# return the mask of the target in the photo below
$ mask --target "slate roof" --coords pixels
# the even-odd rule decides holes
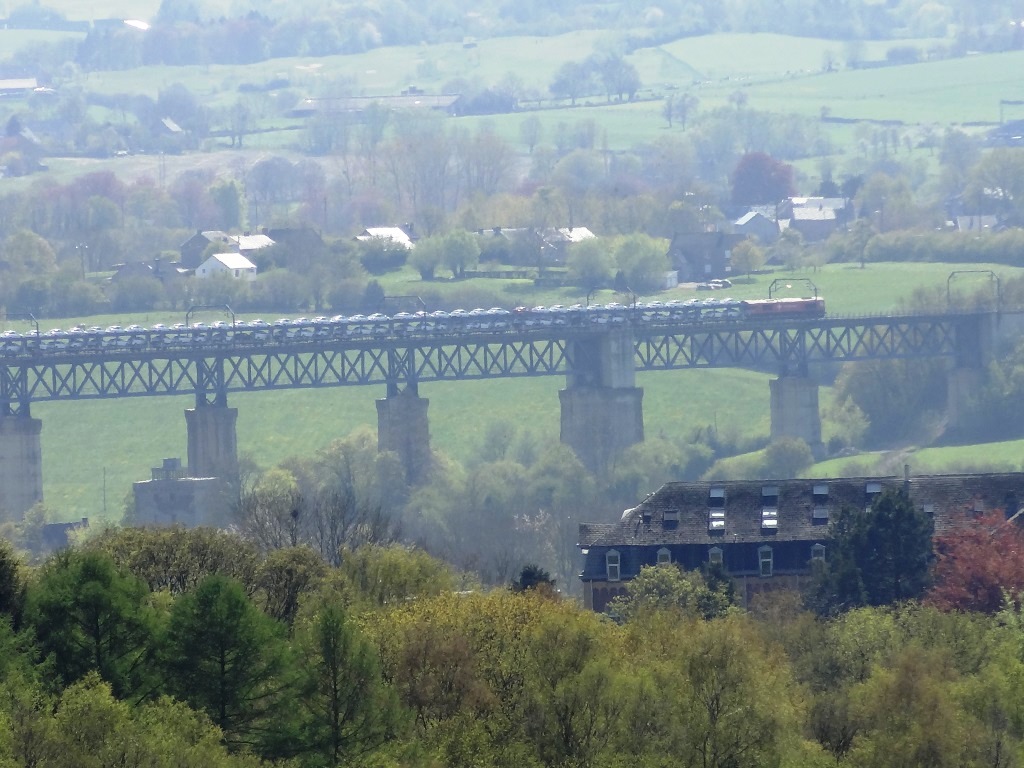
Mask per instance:
[[[204,241],[208,244],[217,241],[226,243],[230,242],[230,235],[220,230],[208,230],[204,231],[198,231],[193,234],[178,247],[184,247],[194,242],[200,243]]]
[[[781,541],[817,541],[826,535],[827,521],[845,506],[864,509],[870,501],[869,490],[907,487],[913,502],[934,516],[937,534],[947,531],[980,512],[1002,509],[1009,517],[1017,512],[1024,498],[1024,473],[918,476],[907,479],[894,477],[711,482],[666,484],[635,508],[626,510],[617,524],[580,524],[579,547],[670,546],[676,544],[701,544],[705,545]],[[718,530],[709,529],[712,488],[721,488],[724,493],[724,526]],[[764,526],[765,510],[774,510],[775,527]],[[765,495],[765,488],[778,490],[774,508],[767,505],[774,497]],[[814,493],[827,488],[827,494]]]

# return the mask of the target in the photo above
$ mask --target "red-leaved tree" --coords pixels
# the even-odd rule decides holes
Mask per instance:
[[[791,165],[776,160],[767,154],[759,152],[751,152],[741,156],[731,176],[732,202],[739,205],[773,204],[793,195],[794,190],[793,169]]]
[[[1024,530],[1014,522],[1007,521],[1002,512],[996,511],[979,517],[971,523],[935,539],[936,558],[933,583],[924,600],[942,610],[974,611],[992,614],[1002,609],[1005,594],[1016,596],[1024,591]]]

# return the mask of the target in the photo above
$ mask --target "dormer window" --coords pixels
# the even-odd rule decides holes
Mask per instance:
[[[825,553],[826,549],[824,545],[820,543],[817,543],[811,546],[811,562],[825,562]]]
[[[724,508],[725,504],[725,488],[720,486],[715,486],[710,489],[709,494],[708,506],[712,508]]]
[[[880,482],[872,481],[865,484],[865,493],[869,503],[878,495],[882,492],[882,486]]]
[[[665,524],[673,525],[677,524],[679,520],[679,511],[675,509],[671,509],[669,510],[665,510],[663,519]]]
[[[823,506],[827,505],[829,496],[829,489],[827,483],[816,483],[813,487],[813,502],[815,506]]]
[[[657,565],[668,565],[672,563],[671,552],[666,548],[660,548],[657,553]]]
[[[710,533],[720,533],[725,531],[725,513],[724,509],[710,509],[708,517],[708,528]]]
[[[609,550],[606,554],[606,577],[608,581],[619,581],[621,577],[621,564],[620,555],[617,550]]]
[[[813,486],[812,499],[812,520],[814,524],[827,524],[829,517],[828,509],[829,491],[828,483],[818,483]]]
[[[719,547],[711,547],[708,552],[708,561],[710,565],[715,565],[719,566],[723,565],[723,549]]]
[[[759,563],[759,575],[764,578],[771,577],[773,573],[773,552],[771,546],[763,546],[758,549]]]
[[[763,531],[775,531],[778,527],[778,510],[779,490],[778,486],[762,486],[762,509],[761,526]]]
[[[869,510],[876,497],[881,493],[882,488],[881,483],[872,481],[867,483],[865,487],[865,494],[866,500],[865,507],[866,511]]]

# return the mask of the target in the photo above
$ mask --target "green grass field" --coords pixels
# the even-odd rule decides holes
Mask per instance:
[[[820,462],[811,469],[809,477],[834,477],[879,474],[901,475],[905,464],[909,465],[914,474],[964,473],[980,471],[1024,471],[1024,439],[975,445],[929,447],[884,453],[872,453]]]
[[[913,125],[956,124],[997,121],[999,99],[1024,99],[1024,87],[1014,75],[1024,60],[1024,52],[975,56],[872,69],[822,71],[827,54],[842,62],[843,46],[835,41],[762,34],[723,34],[681,40],[655,47],[638,49],[627,57],[638,69],[648,97],[686,90],[698,98],[702,110],[724,105],[732,93],[742,89],[753,109],[818,117],[825,107],[835,117],[878,120],[901,120]],[[228,106],[239,98],[238,85],[286,77],[296,97],[319,94],[327,84],[342,79],[354,81],[357,94],[392,95],[413,83],[429,92],[442,92],[448,83],[460,77],[487,85],[498,83],[507,73],[515,73],[527,94],[548,99],[548,86],[561,63],[581,60],[614,38],[611,32],[583,31],[550,37],[513,37],[482,40],[469,51],[458,44],[389,47],[358,54],[317,58],[280,58],[243,66],[146,67],[129,71],[97,72],[81,75],[79,86],[101,93],[137,92],[152,95],[175,83],[182,83],[212,108]],[[578,105],[529,112],[540,118],[549,141],[558,124],[590,119],[598,122],[602,145],[623,150],[667,132],[659,99],[608,105],[602,96],[582,98]],[[249,137],[249,148],[284,150],[298,140],[293,131],[278,131]],[[936,40],[866,42],[862,57],[879,61],[890,47],[912,45],[925,52]],[[518,129],[525,113],[486,117],[506,139],[518,143]],[[838,147],[852,147],[850,127],[831,124],[822,127]],[[303,121],[267,116],[267,126],[301,126]],[[459,118],[470,128],[482,118]]]
[[[42,444],[45,500],[56,519],[87,518],[117,520],[131,482],[149,478],[149,470],[166,457],[185,457],[186,435],[183,410],[193,406],[189,396],[35,404],[31,413],[43,421]],[[229,402],[239,409],[237,432],[240,452],[266,468],[294,456],[306,456],[360,427],[377,428],[374,399],[385,396],[382,386],[237,394]],[[558,442],[559,423],[558,389],[565,385],[562,377],[423,384],[419,393],[430,400],[431,439],[433,448],[464,463],[474,457],[490,421],[503,420],[525,427],[544,442]],[[641,374],[637,383],[645,389],[644,404],[646,429],[648,436],[687,434],[697,427],[714,426],[724,433],[754,438],[768,436],[768,376],[742,370],[720,370]]]
[[[9,57],[18,52],[39,44],[55,43],[65,40],[79,40],[85,37],[84,33],[65,32],[42,30],[24,30],[0,29],[0,59]]]

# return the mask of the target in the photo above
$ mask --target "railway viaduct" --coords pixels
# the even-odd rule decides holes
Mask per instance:
[[[224,340],[216,344],[103,351],[45,351],[0,358],[0,511],[18,517],[42,498],[42,421],[31,415],[31,402],[141,396],[193,395],[196,403],[186,411],[188,476],[237,479],[236,408],[228,406],[228,394],[256,390],[386,384],[386,396],[377,401],[379,449],[397,452],[411,483],[425,480],[431,459],[427,400],[418,394],[419,382],[529,376],[565,376],[565,386],[559,393],[561,412],[560,437],[592,472],[604,472],[621,452],[644,439],[643,390],[636,386],[636,371],[745,366],[777,374],[770,384],[771,439],[796,436],[818,451],[822,450],[817,386],[808,369],[816,364],[882,359],[941,357],[948,359],[949,418],[954,425],[962,417],[964,404],[979,390],[986,367],[1001,340],[1018,337],[1024,330],[1024,314],[1006,312],[752,322],[658,323],[626,321],[597,328],[552,327],[453,334],[379,335],[343,340],[293,339],[280,341]]]

